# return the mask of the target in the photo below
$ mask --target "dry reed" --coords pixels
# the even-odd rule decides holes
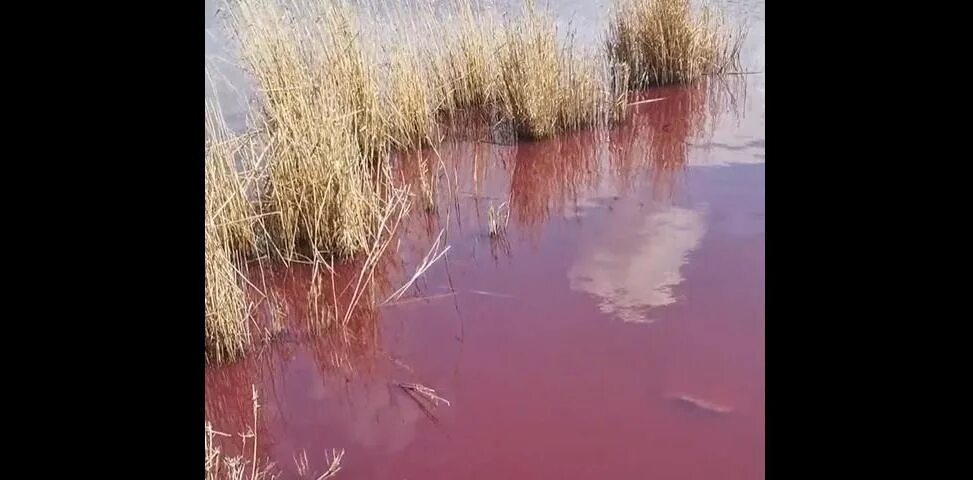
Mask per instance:
[[[417,148],[432,142],[435,129],[434,109],[428,69],[421,62],[422,57],[414,44],[398,45],[389,53],[388,88],[384,109],[389,113],[385,116],[387,123],[386,128],[391,142],[399,149],[406,150]]]
[[[488,229],[490,237],[498,237],[504,234],[507,225],[509,221],[509,211],[507,202],[504,202],[497,206],[490,205],[488,212]]]
[[[429,67],[439,95],[439,109],[449,114],[465,108],[477,108],[492,105],[497,101],[500,89],[496,56],[499,46],[499,23],[494,12],[483,3],[476,0],[459,0],[456,5],[457,15],[436,21],[427,20],[423,27],[428,32],[442,32],[428,50]],[[436,19],[434,15],[427,15],[427,19]]]
[[[502,101],[505,113],[514,123],[520,135],[530,138],[545,138],[563,130],[597,124],[603,113],[610,110],[605,101],[611,95],[601,75],[595,57],[579,51],[574,46],[572,31],[567,33],[563,42],[551,15],[534,7],[533,2],[527,1],[520,17],[506,22],[503,29],[503,40],[498,53]]]
[[[256,244],[253,223],[256,217],[254,208],[246,196],[248,181],[237,171],[236,162],[243,140],[229,133],[218,110],[208,103],[206,119],[207,142],[205,152],[205,216],[204,237],[205,259],[205,342],[207,359],[219,362],[237,357],[244,351],[251,338],[248,320],[248,304],[245,292],[241,285],[241,273],[238,269],[237,252],[252,250]]]
[[[211,228],[206,228],[205,239],[205,340],[207,360],[217,363],[235,358],[244,352],[251,339],[248,318],[248,304],[245,292],[240,285],[240,275],[226,247],[220,243]]]
[[[247,196],[256,188],[252,162],[259,157],[253,149],[255,147],[246,135],[235,135],[230,132],[220,110],[210,102],[206,102],[205,186],[206,198],[206,218],[215,235],[230,248],[237,251],[252,252],[256,250],[258,245],[257,226],[259,216],[256,208]]]
[[[613,13],[606,42],[606,55],[612,63],[622,66],[631,89],[642,89],[653,86],[692,82],[705,75],[720,74],[739,69],[740,50],[744,31],[729,29],[722,16],[705,6],[695,12],[689,0],[615,0]]]
[[[342,2],[328,3],[320,7],[292,4],[290,11],[265,0],[240,0],[230,23],[240,39],[242,54],[260,89],[263,110],[262,129],[270,149],[264,197],[264,210],[274,213],[268,217],[269,231],[275,247],[285,260],[314,258],[319,253],[344,258],[367,251],[381,231],[390,211],[402,207],[401,192],[392,187],[387,164],[383,159],[388,147],[386,124],[380,112],[381,98],[378,86],[377,67],[371,48],[360,36],[353,8]]]

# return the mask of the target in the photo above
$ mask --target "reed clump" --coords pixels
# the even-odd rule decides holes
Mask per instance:
[[[619,92],[610,92],[594,56],[579,51],[575,48],[572,33],[568,31],[562,41],[554,20],[548,12],[540,11],[531,2],[527,2],[521,15],[505,23],[498,55],[502,105],[506,115],[515,125],[520,135],[529,138],[545,138],[561,131],[580,127],[597,125],[614,104]]]
[[[247,134],[232,136],[217,108],[207,107],[206,188],[206,360],[220,363],[237,358],[251,344],[253,319],[246,289],[248,262],[271,260],[320,264],[326,259],[365,257],[364,265],[372,265],[386,247],[394,225],[407,208],[407,190],[394,187],[386,157],[390,145],[388,123],[380,111],[382,101],[373,49],[360,34],[351,7],[344,3],[280,5],[271,1],[243,0],[234,3],[229,23],[239,40],[243,59],[257,86],[258,111]],[[311,24],[294,22],[298,17],[319,19]]]
[[[438,96],[438,110],[450,115],[459,110],[491,106],[497,102],[500,92],[498,65],[496,58],[500,40],[500,27],[495,12],[478,0],[458,0],[456,6],[457,14],[441,18],[430,12],[425,13],[422,28],[426,32],[439,32],[439,34],[426,37],[434,39],[427,50],[428,65]]]
[[[287,9],[267,0],[240,0],[230,22],[239,39],[243,58],[258,86],[262,110],[260,129],[269,150],[261,201],[275,253],[287,260],[325,254],[343,258],[368,251],[390,209],[400,208],[399,193],[391,184],[386,157],[389,146],[389,134],[383,111],[374,48],[361,36],[352,7],[342,1],[320,4],[294,3]]]
[[[389,54],[388,65],[388,77],[385,109],[388,113],[385,117],[390,141],[394,143],[394,147],[401,150],[413,150],[432,143],[437,127],[435,119],[434,91],[431,85],[433,78],[429,68],[423,64],[419,48],[414,44],[394,46]]]
[[[606,41],[606,54],[610,62],[625,66],[629,88],[638,89],[663,85],[692,82],[705,75],[722,74],[740,69],[740,52],[744,33],[742,29],[730,29],[722,16],[707,7],[694,10],[689,0],[615,0]]]

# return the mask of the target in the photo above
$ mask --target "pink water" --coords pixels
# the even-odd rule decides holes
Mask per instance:
[[[764,142],[762,104],[727,113],[698,112],[699,98],[689,89],[672,88],[648,93],[667,100],[641,106],[632,124],[616,128],[606,136],[584,131],[549,141],[508,146],[472,141],[443,148],[437,214],[414,213],[391,256],[405,261],[387,274],[393,288],[405,281],[442,228],[450,249],[398,303],[381,307],[361,323],[348,342],[285,333],[242,362],[207,370],[207,416],[218,430],[236,433],[252,422],[251,383],[259,391],[258,451],[278,464],[285,478],[297,478],[292,457],[306,449],[311,469],[322,471],[329,448],[346,450],[338,479],[759,479],[764,477]],[[404,381],[432,387],[451,404],[424,408],[397,385]],[[488,209],[506,203],[511,216],[501,239],[488,236]],[[710,133],[697,132],[699,122],[714,121]],[[288,321],[300,323],[301,311],[290,311]]]

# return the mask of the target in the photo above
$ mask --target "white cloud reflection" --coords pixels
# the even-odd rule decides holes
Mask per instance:
[[[675,303],[673,288],[684,280],[680,270],[688,260],[688,254],[698,246],[705,233],[705,224],[702,212],[685,208],[669,207],[654,211],[633,222],[633,213],[636,217],[643,213],[636,207],[628,206],[629,212],[616,211],[621,215],[612,215],[611,224],[597,232],[597,237],[584,240],[574,263],[567,273],[572,290],[586,292],[598,298],[601,311],[627,322],[648,323],[652,321],[647,315],[647,310]]]

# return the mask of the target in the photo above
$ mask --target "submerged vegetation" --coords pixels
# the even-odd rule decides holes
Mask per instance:
[[[224,439],[235,437],[231,434],[217,431],[209,421],[205,425],[205,480],[212,480],[272,480],[280,477],[279,467],[272,462],[258,458],[258,413],[261,406],[256,387],[251,385],[252,398],[252,418],[246,432],[237,433],[241,442],[240,455],[229,455],[224,450]],[[324,457],[327,469],[319,475],[310,475],[306,451],[302,452],[300,457],[295,456],[294,460],[299,478],[322,480],[334,477],[341,469],[341,461],[344,455],[344,450],[332,450],[329,454],[325,452]]]
[[[255,264],[262,276],[265,265],[309,264],[312,274],[308,293],[309,327],[348,326],[357,304],[376,301],[370,285],[400,222],[415,200],[431,213],[435,208],[435,158],[422,165],[421,184],[414,190],[402,182],[390,159],[397,153],[439,146],[450,122],[474,110],[496,127],[504,124],[522,138],[548,138],[566,130],[605,125],[623,119],[629,111],[630,91],[654,85],[691,82],[705,75],[729,72],[738,66],[740,36],[728,33],[721,20],[705,8],[697,13],[685,0],[618,0],[603,50],[586,50],[575,44],[573,30],[561,28],[547,11],[528,0],[521,12],[502,17],[476,0],[459,0],[445,11],[430,4],[368,3],[354,6],[342,0],[312,1],[236,0],[230,5],[228,26],[238,42],[243,64],[256,85],[255,112],[245,133],[231,133],[218,109],[206,104],[206,348],[208,361],[223,362],[239,357],[258,336],[250,290],[265,298],[270,294],[251,284],[249,271]],[[334,291],[335,264],[351,259],[357,269],[348,291]],[[500,236],[510,214],[490,209],[490,236]],[[334,298],[347,296],[344,312],[318,305],[318,297]],[[357,15],[362,8],[372,15]]]

